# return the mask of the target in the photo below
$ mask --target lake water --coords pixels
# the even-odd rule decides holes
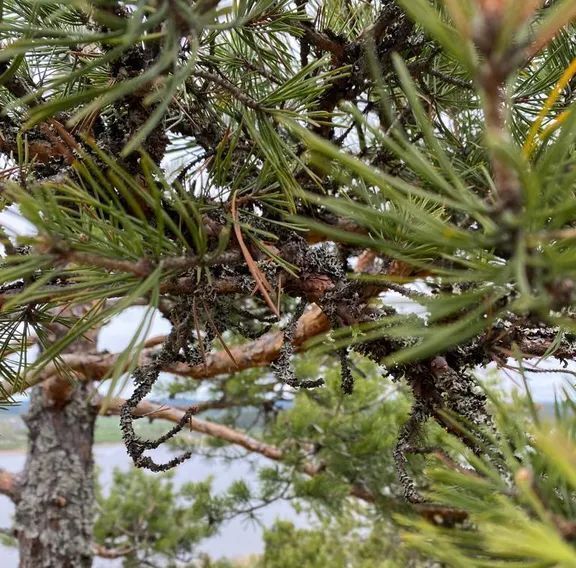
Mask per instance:
[[[246,460],[237,460],[231,463],[224,460],[209,460],[197,455],[178,467],[175,471],[174,483],[178,485],[190,481],[200,481],[211,475],[214,477],[213,486],[215,490],[223,490],[235,480],[242,479],[247,482],[256,482],[255,466],[270,464],[265,458],[251,458],[251,464]],[[205,541],[199,550],[207,553],[214,558],[228,557],[233,558],[263,552],[262,529],[260,525],[238,518],[224,524],[219,534]],[[109,486],[114,468],[125,470],[133,466],[122,445],[99,445],[94,448],[95,461],[99,470],[99,479],[104,490]],[[297,514],[287,501],[279,501],[261,510],[258,517],[264,526],[270,526],[276,518],[288,519],[300,526],[305,526],[308,522],[306,516]],[[0,467],[13,472],[21,471],[25,461],[25,454],[21,452],[2,452],[0,456]],[[17,549],[0,546],[0,568],[17,568],[18,563]],[[14,508],[11,502],[5,496],[0,496],[0,527],[5,528],[10,526]],[[122,565],[120,560],[95,559],[94,568],[114,568]],[[157,461],[165,461],[172,456],[168,450],[160,448],[152,455]]]

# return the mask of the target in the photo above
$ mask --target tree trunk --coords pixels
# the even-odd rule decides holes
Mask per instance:
[[[71,373],[53,376],[31,390],[30,407],[25,419],[28,430],[28,455],[22,478],[20,499],[16,505],[15,526],[20,552],[20,568],[84,568],[92,566],[92,531],[94,519],[94,466],[92,452],[97,409],[93,396],[95,389],[91,381],[76,381]],[[99,328],[94,328],[66,348],[67,353],[88,354],[94,349]],[[91,306],[85,305],[67,308],[59,314],[81,318]],[[51,326],[49,341],[56,341],[67,332],[67,328],[57,322]]]
[[[21,496],[16,508],[16,533],[20,544],[20,568],[79,568],[90,567],[92,563],[92,530],[94,511],[94,488],[92,446],[96,411],[90,400],[92,386],[88,383],[73,384],[69,379],[55,378],[46,385],[35,387],[31,395],[30,406],[26,421],[29,432],[29,449],[21,487]],[[57,397],[54,391],[55,387],[59,389]]]

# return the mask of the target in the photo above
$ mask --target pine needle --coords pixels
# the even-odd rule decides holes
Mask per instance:
[[[245,243],[242,233],[236,206],[236,193],[232,195],[231,210],[235,234],[242,253],[246,261],[249,270],[255,281],[257,287],[260,291],[266,303],[272,312],[280,319],[280,313],[277,307],[269,295],[268,290],[272,290],[272,287],[262,272],[257,265]]]

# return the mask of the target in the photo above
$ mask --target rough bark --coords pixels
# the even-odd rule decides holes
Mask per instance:
[[[93,560],[92,531],[94,516],[94,467],[92,451],[97,408],[93,403],[94,387],[92,381],[78,381],[71,376],[55,375],[32,389],[30,397],[30,407],[25,419],[28,430],[28,453],[20,487],[19,500],[16,507],[15,529],[19,544],[21,568],[89,568]],[[78,356],[92,349],[98,330],[92,330],[83,338],[75,342],[67,351]],[[67,331],[60,326],[53,326],[53,341]],[[69,309],[68,314],[81,316],[85,308]]]
[[[92,446],[96,412],[90,401],[90,384],[82,383],[72,389],[63,404],[54,400],[43,385],[34,388],[31,394],[30,407],[26,420],[29,431],[29,449],[21,487],[20,498],[16,508],[16,533],[20,544],[20,568],[83,568],[92,566],[92,528],[94,512],[94,489]]]

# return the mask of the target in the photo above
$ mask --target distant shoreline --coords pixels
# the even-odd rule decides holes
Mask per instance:
[[[27,447],[27,431],[21,416],[16,414],[8,415],[2,415],[0,412],[0,456],[6,452],[11,453],[25,452]],[[122,444],[122,434],[119,425],[119,417],[115,416],[102,416],[97,419],[94,433],[95,439],[95,445],[115,445]],[[138,424],[137,433],[145,438],[154,439],[166,432],[166,425],[158,421],[150,423],[144,423]]]
[[[27,453],[26,448],[17,448],[13,449],[0,449],[0,457],[4,455],[12,455],[25,454]]]
[[[27,447],[21,447],[23,448],[0,449],[0,457],[6,455],[19,455],[27,453]],[[96,448],[103,447],[110,447],[123,446],[122,442],[99,442],[101,443],[96,443],[92,446]]]

